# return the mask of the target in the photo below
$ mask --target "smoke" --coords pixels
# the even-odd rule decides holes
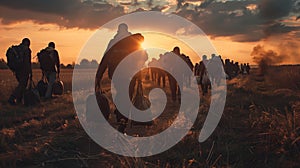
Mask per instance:
[[[281,63],[288,58],[288,56],[283,54],[280,54],[272,50],[267,50],[263,47],[265,46],[258,45],[254,47],[252,52],[251,55],[253,58],[254,62],[259,64],[261,61],[265,61],[270,65],[280,64]]]
[[[288,56],[284,54],[280,54],[272,50],[267,50],[263,47],[265,46],[258,45],[254,47],[252,52],[251,55],[253,57],[253,61],[259,65],[260,70],[261,74],[265,74],[267,70],[267,69],[270,65],[274,65],[282,63],[284,60],[288,58]]]

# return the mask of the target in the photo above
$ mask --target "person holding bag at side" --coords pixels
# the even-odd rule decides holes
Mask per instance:
[[[38,53],[38,57],[42,71],[43,71],[43,73],[47,79],[48,83],[47,90],[45,95],[45,99],[49,99],[53,97],[52,96],[53,85],[59,77],[60,71],[60,62],[59,55],[56,49],[55,48],[55,44],[54,42],[50,42],[46,48],[42,50]]]

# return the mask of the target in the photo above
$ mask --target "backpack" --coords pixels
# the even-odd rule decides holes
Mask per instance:
[[[21,53],[20,51],[20,47],[18,46],[13,46],[9,47],[6,53],[7,61],[7,66],[14,72],[19,71],[23,66],[23,56],[19,53]]]
[[[45,49],[42,49],[37,55],[39,63],[40,63],[40,68],[44,71],[52,71],[54,69],[55,65],[55,64],[50,55],[52,52],[53,51],[49,51]]]

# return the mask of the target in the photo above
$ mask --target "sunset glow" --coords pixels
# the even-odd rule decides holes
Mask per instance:
[[[279,15],[269,16],[268,9],[269,0],[261,4],[253,2],[225,1],[211,3],[208,7],[204,2],[187,1],[180,4],[172,0],[167,1],[152,2],[157,8],[165,13],[173,13],[186,18],[199,26],[207,35],[219,54],[224,58],[235,59],[236,61],[254,63],[251,54],[253,48],[257,45],[262,45],[279,53],[283,53],[292,50],[283,61],[281,64],[300,64],[299,54],[300,48],[291,46],[300,46],[300,29],[299,16],[292,12]],[[61,56],[62,63],[69,64],[76,61],[81,49],[92,34],[105,23],[114,18],[121,16],[120,12],[123,14],[141,9],[147,10],[150,4],[143,1],[135,5],[131,5],[130,1],[110,1],[106,7],[98,3],[97,10],[85,2],[80,3],[76,2],[76,5],[82,8],[86,16],[80,14],[69,16],[63,12],[57,15],[33,9],[23,10],[15,10],[8,4],[0,5],[1,14],[0,17],[0,31],[1,35],[0,44],[0,58],[5,59],[5,52],[9,46],[19,44],[23,37],[27,37],[31,39],[32,56],[34,57],[38,51],[45,47],[50,41],[54,41]],[[187,46],[175,40],[157,36],[157,34],[142,34],[146,37],[142,47],[145,49],[154,48],[158,47],[170,51],[176,44],[182,48],[182,52],[191,56],[194,63],[199,61],[194,53],[189,50]],[[107,44],[113,37],[116,32],[108,30],[108,34],[102,37],[103,44],[95,44],[94,48],[99,47],[99,50],[105,50]],[[219,12],[219,17],[225,17],[219,21],[213,16],[215,10]],[[108,15],[103,13],[107,8],[115,13]],[[283,9],[281,10],[288,12],[285,6],[274,6]],[[193,39],[192,35],[185,34],[186,38]],[[13,17],[8,13],[15,13],[16,17]],[[185,30],[177,30],[177,32],[185,33]],[[143,27],[140,31],[144,32],[147,28]],[[139,33],[139,29],[130,31]],[[120,8],[114,7],[114,5],[121,5]],[[203,54],[211,54],[203,51]],[[227,18],[230,14],[232,18]],[[286,47],[282,51],[282,46]],[[244,22],[241,18],[245,17]],[[291,5],[286,7],[290,9]],[[218,25],[220,21],[222,26]]]

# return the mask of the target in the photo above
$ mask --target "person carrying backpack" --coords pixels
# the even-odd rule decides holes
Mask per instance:
[[[16,105],[18,103],[22,102],[22,98],[28,82],[28,78],[32,79],[31,57],[30,41],[28,38],[24,38],[21,43],[17,46],[13,46],[9,48],[6,54],[9,68],[12,70],[18,82],[17,86],[12,93],[8,100],[8,103],[12,105]]]
[[[59,79],[60,69],[60,62],[59,55],[56,49],[55,48],[55,44],[54,42],[50,42],[46,48],[41,50],[37,55],[43,75],[45,75],[47,79],[48,83],[47,90],[45,96],[46,99],[50,99],[52,96],[52,87],[58,77]]]

